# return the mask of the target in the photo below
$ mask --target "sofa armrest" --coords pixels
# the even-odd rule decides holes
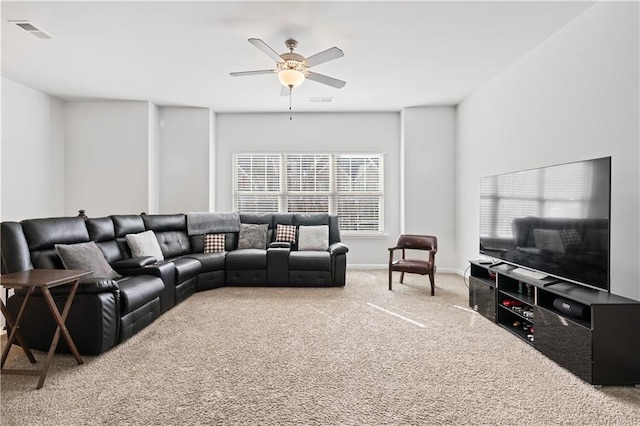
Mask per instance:
[[[121,269],[140,268],[154,263],[158,260],[153,256],[145,256],[141,257],[134,257],[132,258],[119,260],[112,263],[111,265],[115,270]]]
[[[347,246],[345,244],[338,242],[339,243],[334,243],[329,246],[329,251],[331,255],[332,256],[333,256],[341,254],[346,254],[349,250]]]
[[[289,278],[289,261],[290,247],[271,247],[267,251],[267,283],[270,285],[287,285]]]
[[[88,278],[83,278],[79,284],[76,294],[95,294],[108,292],[117,293],[119,292],[119,286],[115,280],[106,278],[95,278],[92,277]],[[68,294],[72,288],[72,284],[66,284],[50,288],[50,293],[55,296]],[[26,290],[19,289],[14,292],[21,295],[26,294]],[[42,296],[42,292],[36,291],[33,296]]]
[[[283,248],[290,249],[291,247],[291,243],[289,242],[274,242],[270,243],[268,248]]]
[[[155,258],[156,257],[150,257],[154,262],[148,264],[140,267],[120,268],[115,268],[115,263],[112,265],[117,272],[124,276],[151,275],[162,278],[166,282],[170,282],[175,286],[174,274],[175,276],[175,267],[174,263],[167,261],[155,262]]]
[[[160,297],[160,305],[161,313],[165,312],[171,307],[175,305],[176,283],[176,267],[174,263],[170,261],[161,261],[140,267],[120,269],[116,269],[117,272],[127,277],[142,275],[148,275],[158,277],[161,279],[164,284],[165,288]],[[155,260],[155,257],[150,257],[154,260]]]

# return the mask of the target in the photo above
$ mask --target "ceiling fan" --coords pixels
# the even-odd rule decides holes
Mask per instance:
[[[231,72],[230,76],[242,76],[266,74],[278,74],[278,78],[283,86],[282,95],[290,95],[293,88],[298,86],[303,83],[305,79],[312,80],[339,89],[345,86],[346,82],[338,79],[310,71],[309,68],[344,56],[343,51],[337,47],[333,47],[306,58],[294,52],[298,44],[297,40],[290,39],[284,42],[289,51],[282,54],[279,54],[263,41],[256,38],[250,38],[248,41],[272,59],[276,61],[276,68],[269,70],[263,70],[236,72]]]

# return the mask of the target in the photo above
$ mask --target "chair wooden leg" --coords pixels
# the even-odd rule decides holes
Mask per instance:
[[[435,290],[435,283],[434,274],[432,273],[430,273],[429,276],[431,287],[431,296],[434,296]]]
[[[404,275],[406,273],[402,272],[401,271],[400,282],[401,283],[403,283]]]
[[[389,290],[392,290],[392,271],[393,270],[389,269]]]

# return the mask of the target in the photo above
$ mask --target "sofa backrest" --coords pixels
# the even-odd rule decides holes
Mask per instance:
[[[23,232],[30,252],[31,260],[34,268],[49,269],[58,269],[63,268],[62,263],[55,250],[55,244],[72,244],[86,242],[90,241],[88,232],[83,219],[79,217],[59,217],[57,218],[32,219],[21,221]]]
[[[243,224],[268,224],[267,239],[267,245],[271,242],[275,240],[275,235],[274,214],[270,213],[255,213],[251,214],[240,214],[240,222]],[[235,246],[237,248],[237,241]]]
[[[161,215],[115,215],[84,220],[79,217],[67,217],[32,219],[16,222],[7,221],[0,224],[1,247],[0,251],[1,269],[3,274],[38,268],[62,268],[63,266],[55,250],[55,244],[70,244],[95,241],[109,262],[130,258],[132,254],[124,236],[150,230],[154,231],[164,255],[168,258],[203,251],[203,235],[187,235],[186,214],[163,214]],[[338,216],[321,213],[268,213],[264,214],[240,214],[241,223],[268,224],[268,242],[275,241],[275,230],[278,224],[302,226],[329,225],[329,244],[341,242]],[[237,249],[238,232],[226,232],[225,246],[228,252]]]
[[[29,248],[21,224],[17,222],[8,221],[0,223],[0,236],[1,242],[0,247],[1,269],[1,274],[6,274],[33,269]]]
[[[264,224],[269,224],[267,239],[268,243],[275,241],[276,237],[277,224],[296,226],[296,242],[298,239],[298,232],[299,226],[308,226],[329,225],[329,244],[341,242],[338,216],[325,213],[267,213],[263,214],[240,214],[241,223]],[[296,245],[291,248],[295,249]]]
[[[94,241],[101,250],[109,263],[120,260],[126,257],[127,248],[122,246],[127,244],[123,241],[118,242],[115,236],[115,229],[113,221],[111,217],[104,217],[100,218],[91,218],[86,220],[86,225],[90,239]]]
[[[146,214],[141,216],[146,230],[150,230],[154,232],[163,254],[164,258],[170,258],[186,254],[191,253],[191,246],[189,237],[187,233],[186,214],[164,214],[150,215]]]
[[[329,225],[329,244],[341,242],[341,238],[339,224],[339,217],[335,215],[331,215],[323,213],[294,213],[294,224],[297,226],[306,226]]]
[[[202,253],[204,250],[204,234],[202,235],[193,235],[189,237],[191,248],[192,253]],[[224,232],[225,236],[225,251],[231,251],[237,249],[238,241],[238,232]]]
[[[111,215],[110,217],[113,221],[115,237],[124,259],[131,257],[131,251],[126,241],[125,235],[130,234],[136,234],[145,231],[144,223],[142,217],[139,215]]]

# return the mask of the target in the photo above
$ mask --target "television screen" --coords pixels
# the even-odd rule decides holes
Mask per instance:
[[[491,176],[482,177],[480,183],[480,253],[496,259],[537,271],[556,278],[609,291],[609,257],[611,157],[607,157]]]

